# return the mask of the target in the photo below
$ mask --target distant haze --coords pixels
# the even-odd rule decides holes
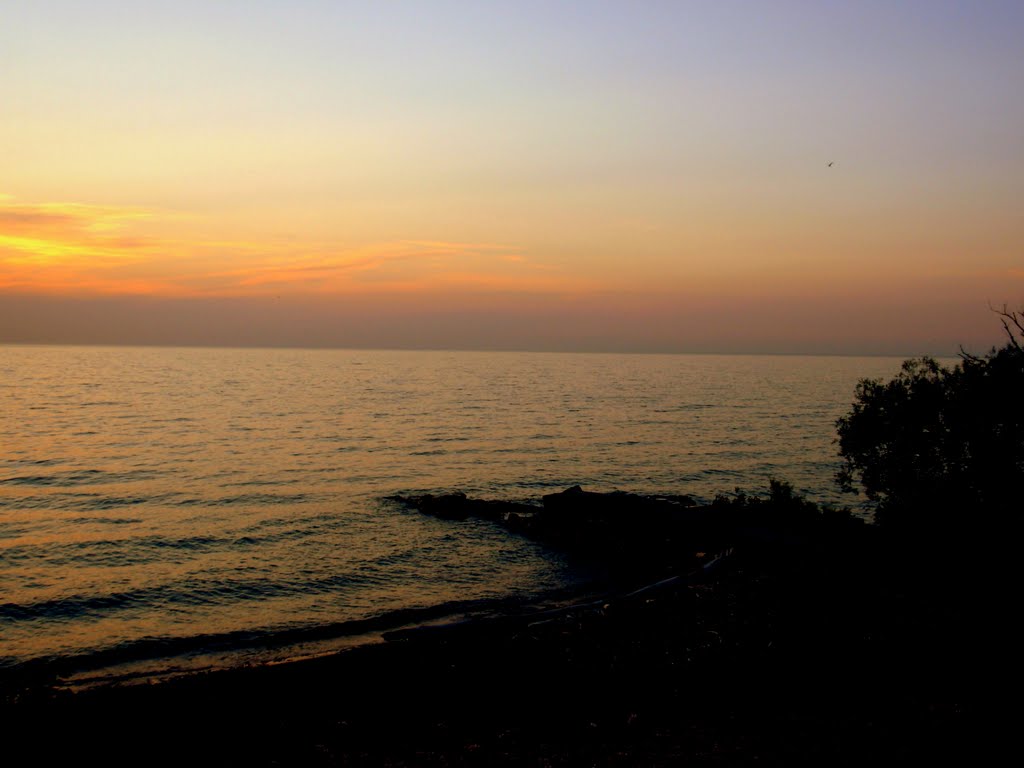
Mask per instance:
[[[586,301],[529,301],[511,294],[472,306],[424,302],[380,301],[348,297],[329,300],[289,299],[170,299],[133,297],[77,299],[31,296],[9,296],[0,301],[0,323],[7,342],[30,343],[343,348],[662,352],[779,353],[952,356],[962,347],[978,353],[1003,342],[997,320],[985,309],[963,304],[937,308],[909,302],[875,307],[866,319],[859,306],[843,306],[823,300],[795,305],[787,301],[760,300],[697,304],[625,305],[608,296]]]
[[[1024,104],[1021,87],[1024,4],[1015,1],[810,3],[806,2],[509,2],[277,3],[52,0],[6,8],[0,32],[3,167],[0,176],[0,342],[565,350],[948,354],[1000,342],[1000,327],[988,306],[1024,307]]]

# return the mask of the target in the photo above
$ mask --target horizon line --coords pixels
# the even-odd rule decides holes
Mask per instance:
[[[396,352],[516,354],[627,355],[662,356],[806,357],[885,358],[955,360],[960,359],[960,355],[923,352],[835,352],[813,351],[706,351],[623,349],[540,349],[524,347],[447,347],[413,346],[380,347],[376,346],[239,344],[151,343],[30,341],[9,341],[0,339],[0,347],[64,347],[142,349],[218,350],[267,350],[374,352]]]

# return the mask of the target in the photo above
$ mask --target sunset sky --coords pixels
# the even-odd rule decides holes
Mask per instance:
[[[378,2],[238,0],[14,2],[0,12],[0,342],[127,343],[505,349],[942,354],[999,343],[1001,330],[988,305],[1024,307],[1024,2],[793,2],[557,2]]]

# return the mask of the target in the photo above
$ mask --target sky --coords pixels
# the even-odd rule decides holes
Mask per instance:
[[[691,352],[942,354],[1000,343],[1001,327],[989,307],[1024,307],[1024,2],[873,2],[508,1],[343,2],[323,0],[5,1],[0,9],[0,342]]]

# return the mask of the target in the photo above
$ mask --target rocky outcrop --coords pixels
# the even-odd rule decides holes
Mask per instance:
[[[578,485],[561,492],[545,495],[539,505],[521,502],[472,499],[460,492],[388,497],[393,501],[440,519],[463,520],[471,517],[492,521],[511,531],[562,551],[594,556],[613,568],[618,565],[642,572],[662,571],[692,564],[694,553],[711,545],[703,535],[708,508],[697,506],[692,498],[685,496],[647,496],[622,492],[600,493],[585,491]]]
[[[796,495],[788,484],[772,482],[768,499],[750,496],[718,497],[711,505],[698,505],[691,497],[680,495],[644,495],[621,492],[600,493],[587,491],[577,485],[560,492],[544,495],[538,503],[472,499],[460,492],[389,497],[393,501],[445,520],[464,520],[472,517],[491,521],[514,533],[523,535],[563,553],[585,556],[614,572],[627,573],[637,578],[649,578],[668,573],[678,573],[698,563],[697,553],[719,551],[736,545],[755,550],[769,549],[775,554],[807,548],[829,548],[838,540],[859,534],[864,522],[845,511],[822,509]]]
[[[536,511],[536,507],[528,504],[510,501],[474,499],[467,497],[464,493],[456,491],[437,495],[429,494],[405,496],[396,494],[385,499],[417,510],[422,513],[442,519],[460,521],[472,517],[507,524],[510,516],[529,517]]]

